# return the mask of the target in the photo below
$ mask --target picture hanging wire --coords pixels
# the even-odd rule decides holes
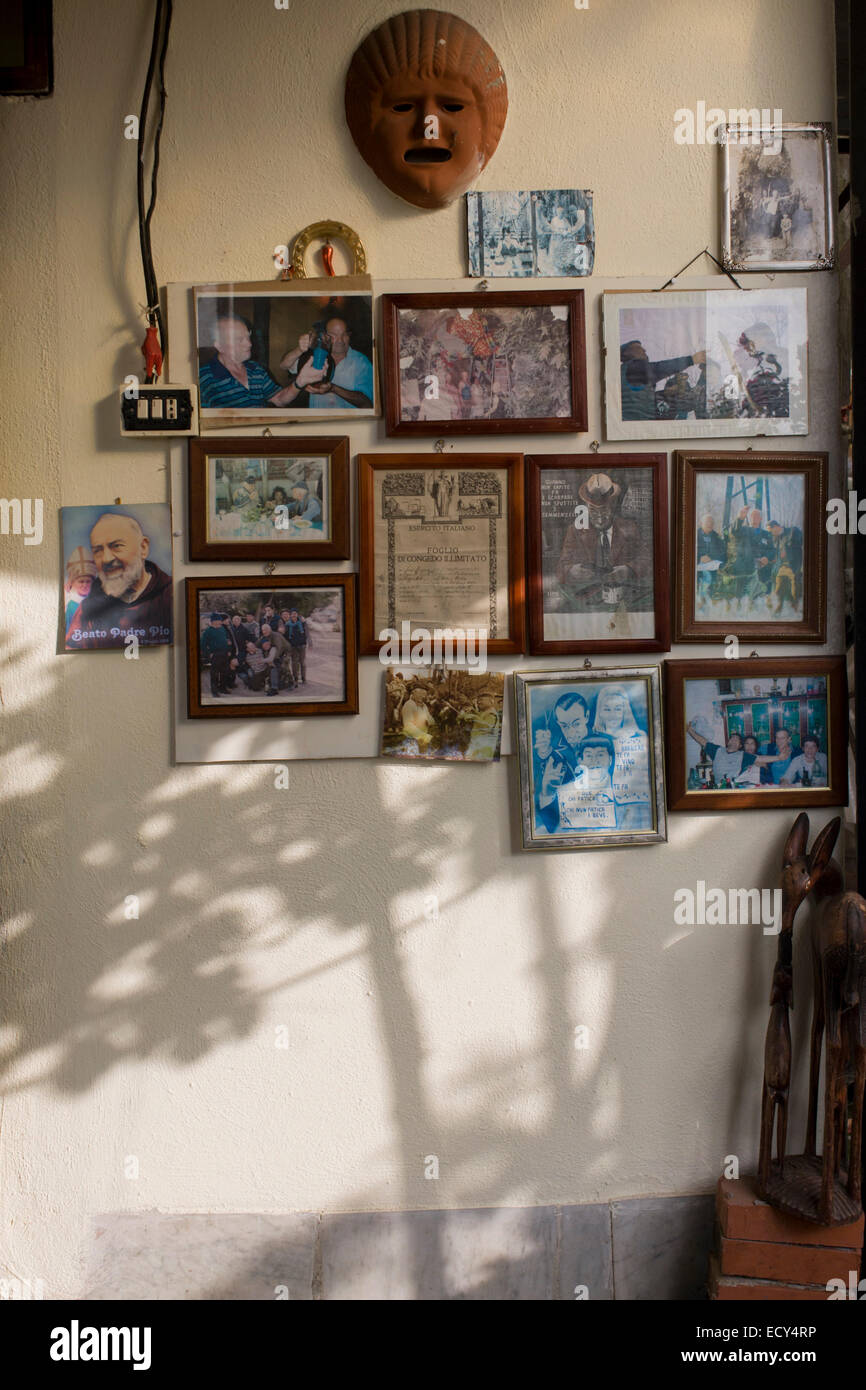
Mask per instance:
[[[694,256],[678,271],[673,275],[660,287],[655,292],[661,292],[674,284],[678,277],[703,256],[707,256],[731,281],[737,289],[747,292],[748,288],[740,284],[731,272],[727,270],[717,258],[705,247]]]
[[[150,227],[156,203],[161,134],[165,115],[166,95],[164,72],[172,14],[172,0],[156,0],[152,42],[139,119],[138,138],[137,194],[139,233],[146,298],[145,314],[148,328],[142,349],[146,363],[146,381],[150,384],[159,377],[166,348],[165,333],[159,301],[159,291],[152,258]],[[145,158],[147,139],[147,119],[155,73],[159,75],[159,107],[153,139],[149,202],[145,210]]]

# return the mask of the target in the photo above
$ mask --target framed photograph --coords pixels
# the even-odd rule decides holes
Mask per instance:
[[[415,627],[427,633],[460,632],[468,641],[479,642],[492,654],[522,654],[525,648],[523,514],[523,460],[520,454],[413,454],[359,455],[361,654],[377,654],[385,642],[409,637]]]
[[[727,125],[721,135],[723,168],[722,227],[722,262],[727,270],[739,272],[832,270],[836,260],[833,211],[832,128],[822,122],[763,126]]]
[[[641,293],[611,291],[603,294],[606,429],[608,439],[701,438],[740,435],[792,435],[808,433],[807,309],[805,289],[751,290],[671,290]]]
[[[61,509],[63,572],[61,587],[63,649],[67,652],[121,648],[135,653],[139,647],[170,645],[173,639],[173,608],[171,518],[169,503],[65,507]]]
[[[488,291],[484,292],[382,295],[383,315],[386,431],[390,435],[430,435],[584,431],[587,427],[585,339],[583,289],[546,291]]]
[[[845,657],[748,658],[665,662],[665,697],[669,809],[707,811],[772,807],[843,806],[848,800],[846,753],[847,726]]]
[[[372,285],[369,277],[359,276],[200,286],[193,288],[201,429],[228,424],[262,424],[298,419],[314,420],[370,417],[377,414]]]
[[[541,454],[525,459],[526,475],[528,555],[527,594],[530,652],[571,654],[608,649],[612,651],[668,651],[670,644],[668,581],[667,461],[664,453],[602,454]]]
[[[504,673],[489,671],[482,673],[440,667],[429,669],[407,668],[406,672],[390,666],[385,673],[381,756],[424,761],[437,760],[487,762],[500,760]]]
[[[558,189],[548,190],[493,192],[474,192],[466,194],[469,275],[475,277],[520,277],[533,276],[557,278],[592,275],[595,243],[591,190]]]
[[[257,437],[193,438],[189,444],[189,551],[191,560],[279,560],[344,559],[350,558],[349,443],[347,437]]]
[[[596,849],[658,843],[666,840],[659,667],[613,667],[596,670],[519,672],[514,675],[524,849]]]
[[[262,579],[251,576],[192,578],[186,579],[188,710],[189,718],[245,718],[258,715],[283,718],[358,713],[355,574],[318,574]]]
[[[729,633],[760,642],[824,642],[826,630],[826,508],[828,454],[679,451],[674,456],[675,497],[674,510],[675,544],[675,641],[697,642],[722,641]]]

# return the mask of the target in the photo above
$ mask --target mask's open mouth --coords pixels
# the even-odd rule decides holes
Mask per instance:
[[[432,146],[408,148],[403,157],[405,162],[410,164],[421,165],[442,164],[449,161],[452,157],[451,151],[444,148]]]

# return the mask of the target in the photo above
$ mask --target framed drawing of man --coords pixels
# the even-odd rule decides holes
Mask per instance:
[[[667,482],[665,454],[538,454],[526,458],[529,641],[531,652],[573,654],[601,649],[615,651],[664,651],[669,649]]]

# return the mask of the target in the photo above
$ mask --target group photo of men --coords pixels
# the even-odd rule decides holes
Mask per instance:
[[[204,705],[217,700],[236,701],[333,699],[342,688],[340,591],[315,590],[273,595],[244,589],[226,593],[206,592],[199,595],[199,642],[201,698]]]
[[[778,681],[765,678],[725,682],[727,693],[720,693],[718,681],[689,681],[686,685],[686,715],[685,734],[688,790],[777,790],[828,786],[827,708],[825,678],[797,676]]]
[[[741,621],[796,620],[803,617],[803,547],[804,480],[802,475],[775,476],[771,479],[743,478],[718,474],[699,474],[696,487],[695,615],[710,621],[735,616]]]

